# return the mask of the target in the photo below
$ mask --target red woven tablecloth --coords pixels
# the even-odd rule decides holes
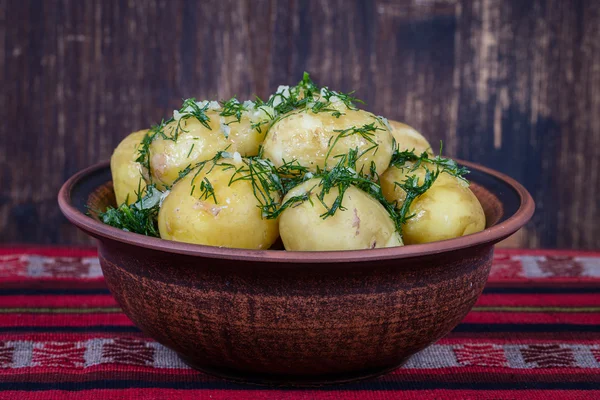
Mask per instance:
[[[497,250],[490,278],[483,295],[473,310],[452,333],[411,359],[404,367],[384,376],[359,383],[308,390],[285,390],[235,384],[194,371],[185,366],[173,353],[142,334],[121,311],[105,287],[95,250],[85,249],[33,248],[0,248],[0,398],[31,399],[53,398],[60,399],[114,398],[125,399],[232,399],[380,399],[387,398],[530,399],[600,399],[600,253]]]

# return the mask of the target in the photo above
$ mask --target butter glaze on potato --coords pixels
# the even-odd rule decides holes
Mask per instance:
[[[387,212],[380,203],[364,192],[357,188],[352,186],[345,192],[343,202],[344,210],[338,209],[333,216],[323,219],[320,215],[327,211],[317,198],[320,189],[319,185],[320,179],[313,178],[290,190],[283,200],[283,204],[291,197],[309,193],[311,201],[305,201],[291,206],[283,211],[280,217],[279,226],[281,238],[286,250],[293,251],[319,251],[364,249],[401,246],[402,242],[400,236],[395,230],[395,225]],[[330,192],[324,196],[324,202],[330,206],[339,193],[338,188],[332,188]]]
[[[157,135],[150,146],[150,167],[153,178],[159,188],[163,189],[171,185],[177,178],[180,171],[190,165],[213,158],[218,151],[227,150],[231,152],[239,152],[243,157],[256,156],[270,125],[269,115],[261,108],[243,112],[239,121],[233,116],[224,117],[219,115],[222,110],[208,110],[204,113],[211,120],[206,122],[210,126],[210,130],[194,117],[173,121],[165,126],[164,132],[167,137],[171,137],[179,123],[178,139],[174,141]],[[259,130],[254,128],[252,124],[260,121],[269,121],[261,125]]]
[[[294,111],[277,121],[270,128],[263,145],[265,158],[270,159],[277,167],[294,160],[314,173],[319,167],[322,171],[326,166],[330,168],[336,164],[337,160],[336,156],[347,154],[351,149],[358,148],[360,154],[374,145],[359,134],[353,134],[339,139],[325,160],[330,146],[334,144],[335,138],[341,133],[336,131],[373,124],[377,128],[372,134],[372,139],[378,146],[366,152],[357,162],[357,170],[369,173],[371,162],[375,163],[377,173],[382,173],[388,168],[393,152],[392,146],[393,138],[389,130],[381,120],[371,113],[361,110],[344,109],[341,117],[336,117],[328,112],[315,113],[309,110]]]
[[[211,119],[206,123],[210,126],[210,130],[194,117],[171,122],[164,127],[164,132],[167,137],[172,136],[178,125],[180,127],[177,140],[175,141],[157,135],[150,145],[150,168],[153,180],[161,190],[168,187],[178,178],[180,172],[190,165],[213,158],[216,153],[226,148],[230,144],[220,128],[218,113],[207,111],[206,115]]]
[[[465,181],[446,173],[440,173],[431,187],[423,194],[415,199],[409,209],[409,214],[415,214],[402,227],[404,244],[418,244],[450,239],[482,231],[485,227],[485,216],[481,205]],[[416,175],[422,184],[426,172],[425,168],[421,167],[414,171],[410,171],[410,165],[403,168],[391,166],[381,177],[381,185],[383,194],[388,201],[398,201],[399,207],[406,198],[406,193],[394,182],[402,182],[410,175]]]
[[[268,249],[278,237],[278,219],[267,219],[262,217],[258,201],[254,194],[251,180],[239,180],[229,185],[234,170],[220,165],[212,166],[212,162],[207,164],[196,177],[196,171],[191,172],[175,184],[161,206],[158,217],[158,225],[161,238],[176,241],[223,247],[254,249]],[[206,177],[214,189],[214,197],[202,195],[201,183]],[[243,160],[239,159],[227,159],[228,163],[232,164],[237,168],[243,166]],[[271,192],[272,198],[279,200],[278,193]]]

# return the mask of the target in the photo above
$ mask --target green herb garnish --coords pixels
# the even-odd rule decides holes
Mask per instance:
[[[371,150],[376,149],[378,145],[374,138],[374,135],[377,130],[384,130],[375,126],[375,122],[370,124],[367,124],[361,127],[355,127],[355,126],[342,130],[333,130],[339,134],[334,138],[336,139],[331,138],[328,146],[328,150],[325,157],[325,164],[330,156],[333,149],[339,140],[346,137],[353,135],[359,135],[368,142],[372,144],[372,146],[365,150],[359,155],[357,153],[357,157],[355,161],[367,152]],[[334,143],[331,143],[332,139]],[[327,165],[324,166],[327,168]]]
[[[215,204],[219,204],[215,195],[214,188],[211,183],[206,176],[205,176],[200,185],[200,188],[201,194],[199,198],[201,200],[207,200],[212,197]]]
[[[225,117],[230,117],[232,116],[236,119],[226,123],[228,125],[234,122],[240,122],[243,112],[246,111],[244,104],[240,102],[234,97],[229,100],[221,102],[222,110],[219,115]]]
[[[413,151],[407,150],[401,151],[396,147],[394,151],[390,165],[402,168],[406,168],[408,163],[414,163],[410,168],[412,172],[422,166],[430,165],[437,168],[441,168],[441,172],[447,173],[460,179],[466,182],[468,182],[464,176],[470,172],[466,167],[461,167],[452,159],[442,157],[443,146],[440,141],[440,151],[438,156],[431,156],[428,152],[424,152],[419,155]]]
[[[130,205],[126,202],[115,208],[109,206],[105,212],[100,212],[97,216],[106,224],[130,232],[142,234],[154,237],[159,237],[157,218],[160,204],[164,194],[152,185],[146,186],[146,194],[142,196],[140,191],[137,192],[138,201]]]
[[[295,110],[303,109],[312,111],[313,113],[328,112],[337,118],[344,114],[337,108],[333,104],[339,101],[344,104],[347,109],[356,110],[354,103],[357,102],[363,103],[362,101],[352,96],[353,92],[349,93],[336,92],[326,87],[320,88],[311,80],[308,73],[304,72],[302,80],[295,86],[285,88],[274,93],[265,104],[274,108],[279,116],[283,115]]]

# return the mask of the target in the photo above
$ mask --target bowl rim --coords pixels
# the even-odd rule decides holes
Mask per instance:
[[[534,200],[526,189],[514,179],[504,174],[489,168],[473,163],[455,159],[459,163],[473,170],[477,170],[497,178],[517,192],[520,198],[520,205],[515,213],[502,222],[476,233],[457,238],[422,244],[376,249],[333,251],[317,251],[311,252],[272,250],[256,250],[219,247],[166,240],[129,232],[107,225],[88,216],[78,210],[71,202],[71,191],[76,184],[91,174],[110,165],[109,161],[100,162],[80,171],[68,179],[61,188],[58,195],[59,208],[68,220],[83,231],[99,239],[103,238],[127,244],[164,252],[209,258],[282,263],[341,263],[410,258],[442,253],[487,244],[494,244],[515,232],[528,222],[535,210]]]

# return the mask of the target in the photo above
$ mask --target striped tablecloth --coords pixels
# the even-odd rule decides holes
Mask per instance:
[[[600,399],[600,253],[497,250],[490,278],[483,295],[473,310],[451,334],[415,356],[403,367],[382,377],[358,383],[308,390],[285,390],[235,384],[194,371],[183,364],[173,353],[142,334],[121,311],[105,287],[95,250],[72,248],[6,248],[0,248],[0,398],[29,399],[55,398],[60,399],[116,398],[121,399],[338,399],[438,398],[477,399]]]

